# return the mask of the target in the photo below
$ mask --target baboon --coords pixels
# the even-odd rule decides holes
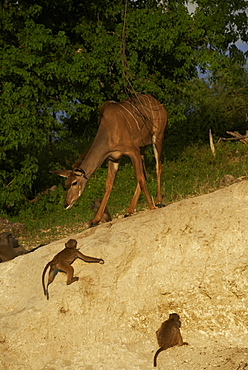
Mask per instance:
[[[25,250],[22,246],[19,245],[18,239],[17,239],[9,232],[2,232],[0,235],[0,262],[2,262],[10,260],[20,255],[28,253],[30,251]]]
[[[175,313],[173,313],[169,315],[169,319],[163,322],[160,328],[156,331],[157,339],[158,343],[160,347],[156,352],[154,358],[154,367],[156,367],[157,363],[157,357],[160,352],[176,345],[183,346],[181,345],[185,345],[189,344],[183,341],[180,331],[181,323],[179,315]]]
[[[42,244],[36,247],[31,250],[27,250],[20,245],[19,244],[18,239],[17,239],[9,232],[2,232],[0,235],[0,262],[4,262],[15,258],[16,257],[21,255],[30,253],[34,251],[43,246]]]
[[[58,271],[60,270],[67,273],[67,285],[71,284],[79,279],[78,277],[74,277],[74,270],[71,264],[76,258],[80,258],[86,262],[96,262],[102,264],[104,263],[104,260],[84,255],[77,249],[76,250],[77,245],[77,241],[75,239],[71,239],[65,244],[65,248],[60,252],[56,255],[54,257],[50,262],[48,262],[43,271],[42,278],[42,283],[44,294],[49,300],[48,287],[53,281]],[[47,285],[45,288],[45,275],[49,266],[50,268]]]
[[[101,203],[101,199],[97,199],[99,198],[96,199],[95,198],[91,204],[90,208],[94,210],[95,210],[94,217],[94,219],[97,213]],[[102,216],[100,222],[108,222],[112,220],[112,219],[107,206],[105,208]],[[91,224],[91,221],[90,222]]]

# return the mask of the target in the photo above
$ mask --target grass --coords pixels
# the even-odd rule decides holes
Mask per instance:
[[[236,179],[247,175],[248,169],[248,147],[238,142],[220,142],[216,147],[216,158],[213,157],[208,145],[204,144],[191,145],[182,151],[175,160],[170,159],[170,154],[165,152],[165,159],[163,163],[162,188],[163,200],[166,205],[186,198],[207,193],[220,188],[220,181],[225,174],[230,174]],[[88,228],[88,221],[94,216],[90,208],[91,201],[95,198],[101,198],[103,194],[107,172],[106,168],[100,168],[89,181],[83,194],[71,209],[65,211],[63,207],[65,194],[63,178],[56,191],[43,195],[35,204],[29,204],[18,216],[11,218],[5,215],[11,222],[23,222],[25,227],[17,236],[21,244],[28,248],[34,247],[40,244],[46,244],[71,234],[80,232]],[[108,207],[112,217],[124,214],[131,200],[136,184],[134,171],[130,163],[126,161],[120,168],[108,203]],[[147,170],[148,176],[147,183],[150,194],[155,198],[156,194],[156,184],[155,165],[148,150],[148,161]],[[143,193],[137,206],[137,212],[148,208]]]

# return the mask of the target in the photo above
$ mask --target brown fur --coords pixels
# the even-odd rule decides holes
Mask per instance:
[[[101,199],[97,199],[99,198],[96,199],[95,198],[91,204],[90,208],[94,210],[95,210],[94,217],[94,219],[96,215],[101,204]],[[108,222],[112,220],[112,219],[107,206],[106,206],[102,216],[100,222]],[[91,224],[91,221],[90,222]]]
[[[169,315],[169,319],[163,322],[161,326],[156,332],[158,343],[160,348],[156,351],[154,358],[154,367],[156,367],[157,363],[157,357],[160,352],[176,345],[183,346],[181,345],[185,345],[189,344],[183,341],[180,331],[181,324],[179,315],[175,313],[173,313]]]
[[[0,235],[0,262],[2,262],[10,260],[20,255],[28,253],[28,251],[23,248],[23,247],[19,245],[18,239],[17,239],[9,232],[2,232]]]
[[[162,207],[161,182],[162,165],[161,161],[162,147],[165,129],[167,122],[167,112],[161,103],[149,94],[145,95],[141,94],[136,94],[121,102],[108,101],[104,103],[100,110],[100,122],[98,130],[93,142],[86,155],[81,163],[77,162],[78,168],[73,167],[73,170],[62,170],[50,171],[53,173],[66,178],[66,196],[64,204],[64,209],[69,209],[77,200],[83,192],[88,181],[101,164],[108,158],[108,169],[104,194],[99,208],[90,226],[95,226],[100,222],[112,190],[122,156],[129,156],[135,171],[137,182],[136,188],[132,199],[126,214],[126,216],[131,215],[134,211],[138,200],[142,191],[143,191],[147,201],[149,209],[155,209],[155,206]],[[152,144],[155,158],[155,164],[157,180],[157,193],[155,205],[150,195],[146,183],[146,174],[144,158],[145,149],[148,144]]]
[[[58,270],[60,270],[67,273],[67,285],[71,284],[79,279],[78,277],[74,277],[74,270],[71,264],[76,258],[80,258],[86,262],[95,262],[103,264],[104,263],[103,259],[100,259],[83,255],[77,248],[76,250],[77,245],[77,241],[75,239],[71,239],[65,244],[65,248],[54,257],[52,261],[48,262],[43,271],[42,278],[42,283],[44,294],[49,299],[48,287],[53,281],[55,277]],[[50,268],[47,286],[45,288],[45,274],[49,266]]]
[[[42,244],[36,247],[31,250],[27,250],[20,245],[19,244],[18,239],[17,239],[9,232],[2,232],[0,235],[0,262],[4,262],[13,259],[18,256],[25,254],[31,253],[43,246]]]

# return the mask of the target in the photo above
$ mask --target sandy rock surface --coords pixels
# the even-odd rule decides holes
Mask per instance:
[[[0,368],[14,370],[68,369],[97,370],[142,370],[153,369],[153,356],[158,347],[155,332],[170,313],[176,312],[180,315],[182,323],[181,333],[188,346],[170,348],[158,355],[158,369],[175,370],[193,370],[212,369],[235,370],[248,369],[248,181],[243,181],[213,193],[178,202],[161,209],[150,211],[125,219],[120,219],[49,244],[30,254],[21,256],[0,265]],[[58,273],[50,288],[50,301],[42,293],[41,277],[44,266],[64,247],[64,243],[71,238],[76,238],[82,253],[105,259],[105,265],[89,264],[77,259],[73,264],[78,281],[67,287],[64,273]]]

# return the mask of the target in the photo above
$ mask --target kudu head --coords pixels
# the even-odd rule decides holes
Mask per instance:
[[[64,204],[64,208],[67,209],[71,208],[72,206],[82,193],[88,180],[88,179],[85,174],[85,172],[81,169],[75,169],[73,170],[61,170],[51,171],[49,172],[54,173],[62,177],[66,177],[66,196]]]

